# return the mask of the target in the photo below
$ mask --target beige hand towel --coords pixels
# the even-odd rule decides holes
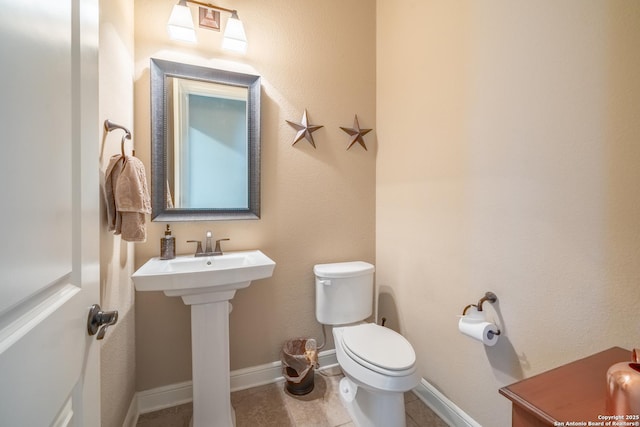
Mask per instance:
[[[114,189],[114,195],[116,208],[122,219],[121,231],[123,240],[137,242],[142,242],[146,241],[146,233],[145,214],[151,214],[151,204],[147,184],[145,171],[143,163],[135,157],[131,156],[126,156],[122,170],[117,179]]]
[[[151,214],[150,200],[143,163],[138,159],[132,156],[113,155],[105,172],[105,202],[107,213],[107,229],[117,235],[121,234],[124,240],[134,242],[144,242],[146,238],[145,214]]]
[[[107,214],[107,226],[109,231],[113,231],[115,235],[120,235],[121,216],[116,209],[115,194],[115,188],[119,177],[123,169],[123,157],[119,154],[111,157],[105,172],[105,187],[104,191],[105,199],[105,203]]]

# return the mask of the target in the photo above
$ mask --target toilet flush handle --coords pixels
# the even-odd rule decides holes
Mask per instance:
[[[319,279],[319,283],[325,286],[331,286],[331,280],[327,279]]]

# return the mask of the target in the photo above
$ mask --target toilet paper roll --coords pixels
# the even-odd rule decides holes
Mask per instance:
[[[494,324],[477,318],[466,316],[462,316],[459,321],[459,330],[464,334],[474,339],[479,341],[488,346],[492,346],[496,344],[498,340],[498,335],[493,332],[499,331],[498,327]]]

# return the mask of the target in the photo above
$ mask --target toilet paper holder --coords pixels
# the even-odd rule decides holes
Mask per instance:
[[[472,307],[476,307],[478,312],[482,312],[483,310],[482,306],[484,302],[489,302],[493,304],[497,301],[497,295],[492,292],[486,292],[484,296],[480,298],[477,304],[468,304],[463,310],[462,315],[465,316],[468,310]],[[500,331],[499,329],[493,333],[496,335],[500,335]]]

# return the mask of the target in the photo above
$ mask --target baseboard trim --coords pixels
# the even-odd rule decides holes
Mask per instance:
[[[141,414],[155,411],[182,404],[187,403],[192,401],[192,381],[187,381],[143,391],[137,393],[138,401],[138,413]]]
[[[479,423],[472,418],[431,384],[423,378],[418,386],[413,391],[425,404],[451,427],[482,427]]]

